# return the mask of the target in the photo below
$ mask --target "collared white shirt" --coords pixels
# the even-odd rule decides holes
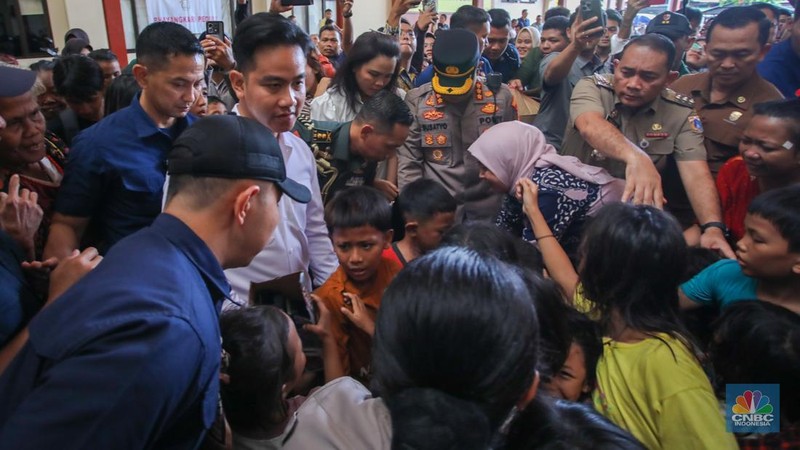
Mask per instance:
[[[360,110],[364,103],[361,98],[360,94],[356,94],[356,98],[355,111],[351,108],[344,93],[339,90],[331,88],[327,90],[321,95],[313,100],[311,104],[311,119],[315,121],[345,122],[352,121]],[[396,87],[395,92],[401,99],[405,99],[406,92]]]
[[[284,157],[287,177],[311,189],[311,201],[306,204],[298,203],[284,195],[279,202],[280,220],[269,243],[246,267],[225,270],[225,273],[234,291],[242,301],[248,299],[251,282],[262,282],[297,272],[305,272],[306,289],[312,290],[311,282],[315,287],[323,284],[339,265],[324,221],[324,209],[317,176],[316,164],[312,153],[304,141],[290,132],[285,132],[278,135],[278,140]],[[232,111],[237,112],[239,108],[235,107]]]

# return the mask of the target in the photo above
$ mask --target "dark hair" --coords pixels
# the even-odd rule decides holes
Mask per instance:
[[[504,28],[510,26],[511,20],[510,14],[504,9],[496,8],[488,10],[490,18],[491,27],[496,28]]]
[[[407,126],[412,126],[414,118],[408,106],[403,99],[392,92],[382,90],[366,101],[353,121],[361,124],[368,123],[374,127],[378,133],[389,133],[396,124]]]
[[[466,418],[451,435],[451,440],[483,419],[490,423],[486,434],[496,432],[513,407],[526,393],[534,380],[538,348],[538,323],[528,287],[516,269],[492,257],[466,249],[453,247],[440,249],[412,261],[397,275],[384,294],[377,318],[373,343],[373,391],[384,399],[392,412],[399,394],[412,389],[428,389],[445,400],[454,398],[474,404],[480,412],[475,418]],[[398,445],[401,440],[415,439],[422,433],[418,430],[402,429],[393,421],[393,448],[412,448]],[[475,438],[475,444],[467,448],[488,448],[491,434]],[[431,448],[423,438],[435,438],[426,434],[419,438],[422,446],[413,448]],[[456,448],[442,445],[438,448]]]
[[[425,38],[431,38],[435,40],[436,38],[435,34],[430,32],[426,32],[425,34]]]
[[[220,319],[220,329],[223,349],[228,355],[228,366],[221,369],[231,377],[229,383],[220,383],[220,393],[226,418],[234,430],[243,429],[249,430],[263,429],[265,424],[280,424],[286,417],[286,409],[282,393],[282,385],[292,380],[294,360],[288,349],[289,319],[282,311],[272,306],[256,306],[224,312]]]
[[[31,64],[29,67],[30,70],[35,72],[52,71],[55,65],[55,60],[40,60]]]
[[[632,46],[636,46],[648,48],[654,51],[666,55],[666,67],[669,72],[676,55],[676,51],[675,46],[671,39],[659,33],[648,33],[632,38],[624,47],[619,57],[620,61],[624,56],[625,51]]]
[[[329,8],[328,8],[323,11],[326,13],[331,12],[333,11]]]
[[[91,101],[92,98],[98,95],[102,92],[104,81],[102,70],[94,60],[82,55],[71,55],[63,57],[57,59],[53,69],[53,81],[56,92],[69,101],[84,102]]]
[[[552,29],[558,30],[566,40],[567,38],[567,30],[569,27],[569,18],[562,16],[556,16],[546,20],[543,24],[542,28],[542,32]]]
[[[563,17],[568,18],[572,12],[568,8],[564,7],[555,7],[546,11],[544,17],[545,22],[551,18],[558,17]]]
[[[611,20],[615,21],[619,24],[621,24],[622,20],[622,15],[621,17],[620,13],[613,9],[608,9],[605,11],[607,16],[607,20]]]
[[[717,377],[716,383],[718,395],[725,396],[725,384],[749,383],[780,384],[781,398],[787,400],[781,402],[781,422],[796,423],[800,418],[800,354],[800,316],[784,307],[763,301],[749,301],[735,302],[724,309],[717,321],[713,324],[714,334],[710,350],[711,358]]]
[[[322,32],[326,31],[330,31],[335,32],[339,37],[339,30],[334,26],[330,24],[327,24],[320,28],[320,29],[318,33],[321,37]]]
[[[789,99],[775,100],[767,102],[759,103],[754,106],[754,115],[759,115],[783,120],[787,122],[791,130],[792,141],[796,147],[795,151],[799,151],[800,141],[800,98],[791,98]]]
[[[136,49],[137,63],[147,66],[151,70],[158,70],[166,66],[169,57],[180,55],[186,56],[205,55],[198,39],[185,27],[179,24],[170,22],[155,22],[144,28],[139,35],[136,42]]]
[[[324,216],[329,232],[333,232],[336,229],[355,228],[363,226],[370,226],[382,232],[392,230],[392,215],[391,206],[385,196],[376,189],[364,186],[346,188],[336,193],[333,198],[325,207]]]
[[[693,349],[686,332],[678,317],[678,296],[677,291],[686,263],[686,244],[680,227],[673,217],[653,207],[617,203],[603,207],[589,223],[585,230],[580,250],[582,259],[578,270],[586,299],[590,300],[600,315],[604,331],[608,330],[612,315],[617,314],[622,323],[634,330],[650,334],[665,333],[686,343],[689,348]]]
[[[223,100],[220,98],[216,96],[208,96],[207,99],[208,105],[210,105],[216,103],[222,103],[223,105],[225,104]],[[227,110],[227,105],[226,108]]]
[[[540,274],[526,269],[523,274],[529,289],[533,294],[533,300],[537,315],[538,322],[547,325],[540,328],[540,339],[539,360],[537,365],[542,383],[547,383],[558,374],[567,359],[572,338],[572,334],[566,319],[571,309],[566,303],[563,292],[553,280],[544,277]],[[532,247],[528,242],[523,244]]]
[[[383,56],[399,60],[400,50],[398,42],[390,36],[375,31],[371,31],[362,34],[357,38],[340,67],[336,70],[336,74],[331,83],[331,89],[336,90],[345,96],[349,107],[353,111],[357,110],[359,91],[355,73],[360,67],[379,56]],[[395,63],[395,70],[390,82],[383,89],[393,92],[395,88],[400,66]]]
[[[456,211],[457,203],[454,197],[440,184],[435,181],[421,178],[406,185],[400,192],[393,206],[394,240],[402,240],[405,233],[405,224],[412,219],[422,223],[431,219],[438,213],[452,213]]]
[[[525,409],[512,426],[509,435],[509,450],[645,450],[644,446],[627,431],[614,424],[588,405],[562,400],[550,400],[543,396],[537,396],[529,407]]]
[[[683,9],[683,14],[690,22],[694,20],[698,20],[698,21],[702,20],[703,15],[701,10],[697,8],[693,7],[687,7]]]
[[[748,214],[756,215],[769,221],[788,242],[789,251],[795,253],[800,252],[800,186],[796,184],[768,191],[759,195],[753,200],[748,209]]]
[[[117,55],[109,49],[98,49],[94,50],[87,55],[90,58],[98,62],[103,61],[107,62],[111,62],[118,61]]]
[[[748,6],[737,6],[724,10],[714,18],[706,33],[707,42],[711,42],[713,31],[718,25],[730,29],[740,29],[748,26],[753,23],[758,24],[758,40],[760,45],[763,46],[767,44],[772,23],[763,12],[756,8]]]
[[[450,23],[450,29],[465,29],[471,26],[478,25],[478,26],[488,22],[491,23],[491,15],[483,9],[468,5],[463,5],[451,16]]]
[[[281,15],[268,13],[258,13],[249,17],[240,23],[234,35],[232,48],[237,65],[237,69],[243,73],[247,72],[255,66],[254,58],[256,52],[267,47],[290,46],[298,46],[306,56],[312,47],[311,41],[307,34],[295,24]]]
[[[572,308],[568,308],[565,319],[567,328],[571,334],[571,342],[577,345],[582,349],[584,356],[584,362],[586,369],[586,380],[591,392],[596,386],[597,375],[596,370],[597,364],[603,352],[602,335],[601,331],[595,322],[585,315]]]
[[[510,264],[519,264],[521,260],[516,244],[517,238],[489,222],[470,222],[454,225],[442,239],[442,246],[452,246],[465,247],[481,253],[490,255]]]
[[[113,80],[106,90],[105,94],[104,111],[104,116],[107,116],[117,111],[130,105],[136,95],[141,92],[141,88],[132,73],[123,73]]]

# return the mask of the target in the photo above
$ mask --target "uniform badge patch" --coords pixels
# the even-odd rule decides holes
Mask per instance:
[[[438,149],[437,149],[433,151],[431,155],[435,161],[440,161],[444,159],[444,153],[442,150]]]
[[[689,116],[688,116],[687,120],[689,123],[692,130],[698,133],[703,133],[703,126],[701,120],[697,115],[693,114]]]
[[[734,122],[738,120],[738,119],[742,117],[742,113],[739,111],[733,111],[729,116],[729,120]]]
[[[481,111],[486,114],[492,114],[497,113],[498,109],[496,105],[492,103],[488,103],[482,107]]]
[[[436,141],[437,145],[443,146],[447,144],[448,140],[446,135],[444,134],[438,134],[436,137]]]
[[[442,119],[445,115],[443,112],[433,109],[426,111],[422,113],[423,118],[430,121],[434,121]]]
[[[432,134],[426,134],[424,137],[425,144],[430,146],[434,144],[434,138]]]

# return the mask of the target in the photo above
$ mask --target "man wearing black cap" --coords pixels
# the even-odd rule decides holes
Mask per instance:
[[[268,129],[253,120],[234,116],[214,116],[201,120],[177,139],[167,160],[171,178],[164,212],[148,227],[118,242],[99,266],[35,318],[29,326],[30,339],[0,378],[0,441],[5,448],[196,448],[216,416],[221,350],[217,315],[222,301],[231,292],[222,269],[246,265],[268,241],[279,220],[277,205],[282,193],[301,203],[311,199],[308,189],[287,178],[279,145]]]
[[[672,70],[676,71],[682,76],[691,73],[689,69],[684,62],[684,56],[686,51],[694,41],[692,36],[693,32],[688,19],[683,14],[667,11],[655,16],[648,24],[646,28],[646,33],[656,33],[661,34],[672,40],[676,50],[675,60],[672,63]]]
[[[0,190],[7,191],[11,175],[19,174],[21,187],[37,194],[37,201],[44,211],[43,219],[36,234],[34,247],[29,249],[37,259],[41,257],[53,213],[53,205],[62,180],[62,174],[65,157],[65,147],[60,139],[45,129],[45,121],[37,101],[38,92],[36,86],[37,74],[32,71],[8,67],[0,67],[0,115],[6,124],[0,131]],[[38,87],[43,91],[43,87],[40,83]]]
[[[517,119],[517,112],[513,97],[505,84],[496,90],[491,90],[474,75],[480,56],[478,44],[472,32],[462,29],[439,31],[433,50],[433,65],[434,76],[431,82],[409,92],[406,101],[415,119],[405,145],[398,150],[398,186],[400,190],[407,184],[419,178],[432,179],[442,184],[458,201],[457,220],[470,219],[488,219],[493,217],[499,206],[500,198],[491,192],[488,185],[479,178],[478,162],[465,151],[484,131],[495,124]]]

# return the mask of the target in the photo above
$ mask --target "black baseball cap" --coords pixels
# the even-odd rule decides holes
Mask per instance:
[[[645,33],[659,33],[673,40],[693,34],[689,21],[684,15],[675,12],[667,11],[654,16],[648,24]]]
[[[449,30],[441,30],[437,33],[432,52],[432,57],[434,69],[434,75],[432,81],[433,90],[442,95],[461,95],[469,92],[473,85],[474,76],[480,57],[478,42],[475,34],[465,29],[453,29]]]
[[[201,177],[262,180],[273,182],[287,195],[299,203],[308,203],[312,197],[310,191],[304,186],[287,177],[282,153],[278,142],[270,130],[253,119],[232,115],[216,115],[200,119],[184,131],[174,143],[168,161],[168,174],[173,175],[191,175]]]
[[[0,97],[17,97],[31,90],[37,79],[37,75],[34,71],[19,68],[4,66],[0,66],[0,80],[4,80],[0,84]]]

